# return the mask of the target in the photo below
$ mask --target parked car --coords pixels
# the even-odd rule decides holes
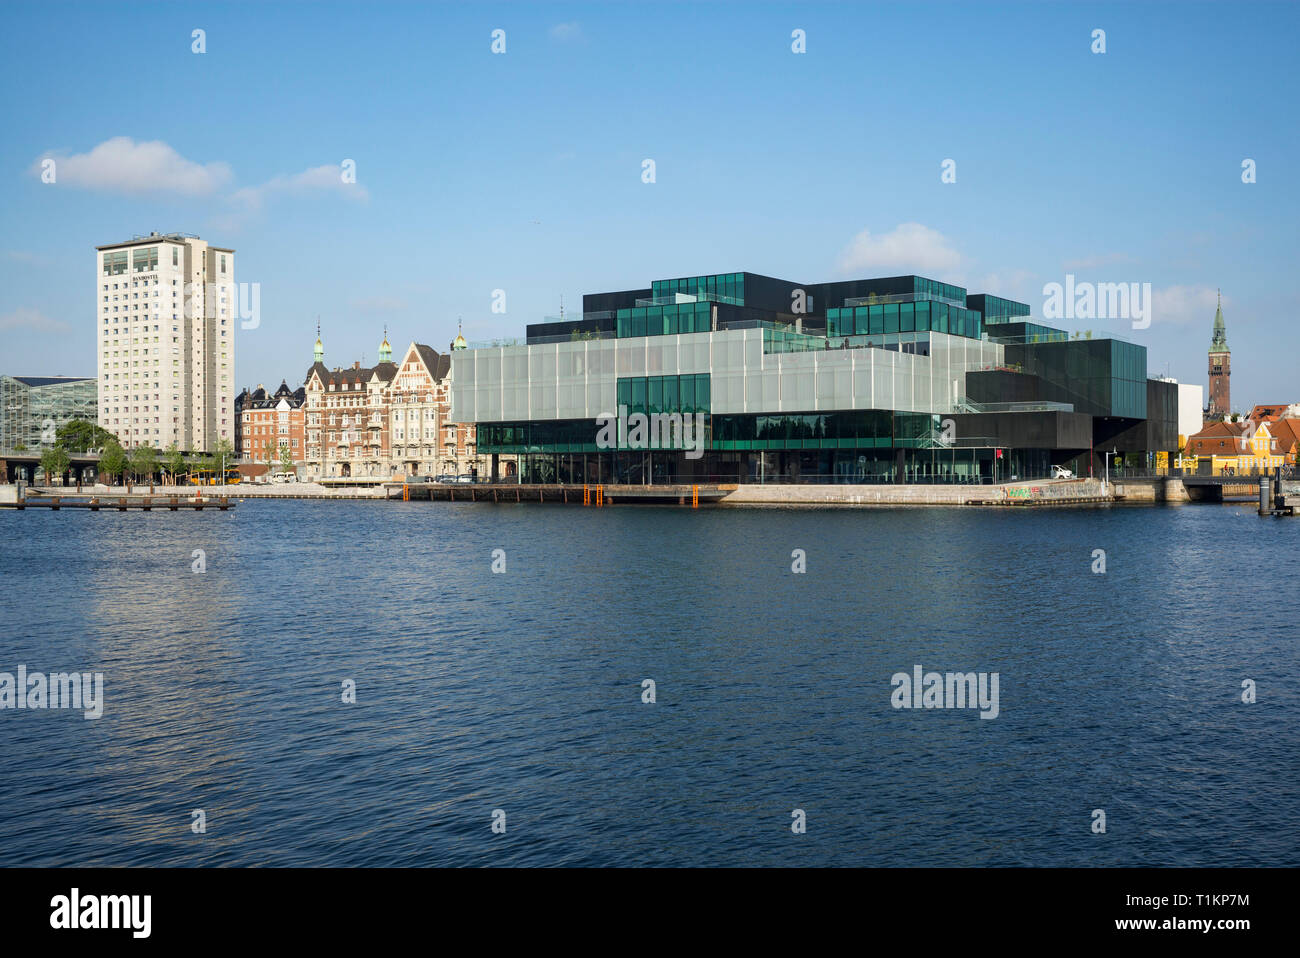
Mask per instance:
[[[458,484],[469,484],[474,482],[475,480],[473,476],[469,474],[462,474],[450,480]]]
[[[434,477],[426,475],[415,475],[407,477],[406,481],[413,484],[420,483],[432,483],[436,481]]]
[[[442,474],[435,477],[434,482],[439,483],[447,483],[454,482],[456,478],[454,475],[446,474]]]
[[[1074,477],[1073,472],[1060,465],[1052,465],[1052,478],[1057,479],[1073,479]]]

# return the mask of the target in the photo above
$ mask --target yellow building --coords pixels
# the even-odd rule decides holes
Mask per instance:
[[[1184,458],[1193,457],[1199,462],[1210,459],[1212,474],[1247,474],[1269,470],[1294,462],[1296,444],[1290,430],[1284,430],[1282,439],[1274,435],[1269,423],[1254,423],[1248,421],[1240,423],[1220,422],[1212,423],[1189,440]]]

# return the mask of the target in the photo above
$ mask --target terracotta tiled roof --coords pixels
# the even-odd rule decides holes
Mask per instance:
[[[1279,419],[1268,424],[1273,436],[1277,439],[1276,448],[1276,454],[1282,454],[1289,453],[1294,445],[1300,442],[1300,419]]]
[[[1227,437],[1240,437],[1242,430],[1240,426],[1229,422],[1217,421],[1208,424],[1199,432],[1190,437],[1191,440],[1212,438],[1217,439]]]
[[[1280,419],[1285,413],[1287,409],[1287,404],[1281,404],[1277,405],[1256,405],[1252,410],[1247,418],[1256,422],[1271,422]]]

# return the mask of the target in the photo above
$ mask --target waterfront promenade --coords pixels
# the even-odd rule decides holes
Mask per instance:
[[[27,487],[26,497],[100,498],[104,502],[150,496],[156,502],[170,497],[216,499],[334,499],[417,502],[534,503],[602,507],[620,504],[653,504],[692,507],[810,506],[883,507],[912,506],[974,506],[1003,507],[1220,502],[1226,497],[1253,498],[1257,487],[1254,483],[1200,485],[1177,477],[1156,476],[1105,481],[1096,478],[1028,480],[995,484],[956,485],[934,484],[792,484],[786,483],[616,484],[406,483],[399,479],[352,484],[305,482],[211,486],[134,485],[130,486],[84,485],[79,493],[74,486]],[[0,506],[15,505],[15,486],[0,486]]]

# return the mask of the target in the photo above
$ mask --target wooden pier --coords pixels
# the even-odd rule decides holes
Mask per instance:
[[[737,488],[736,484],[675,484],[667,485],[612,484],[428,483],[410,483],[394,482],[384,484],[385,498],[406,501],[439,501],[493,503],[514,503],[529,502],[578,505],[600,508],[618,503],[659,504],[684,506],[694,508],[720,501]]]
[[[21,510],[32,508],[46,508],[56,511],[63,509],[114,510],[124,512],[130,510],[151,511],[155,509],[171,511],[215,509],[226,511],[234,506],[229,497],[122,495],[74,495],[30,494],[18,498],[16,502],[3,504]]]

